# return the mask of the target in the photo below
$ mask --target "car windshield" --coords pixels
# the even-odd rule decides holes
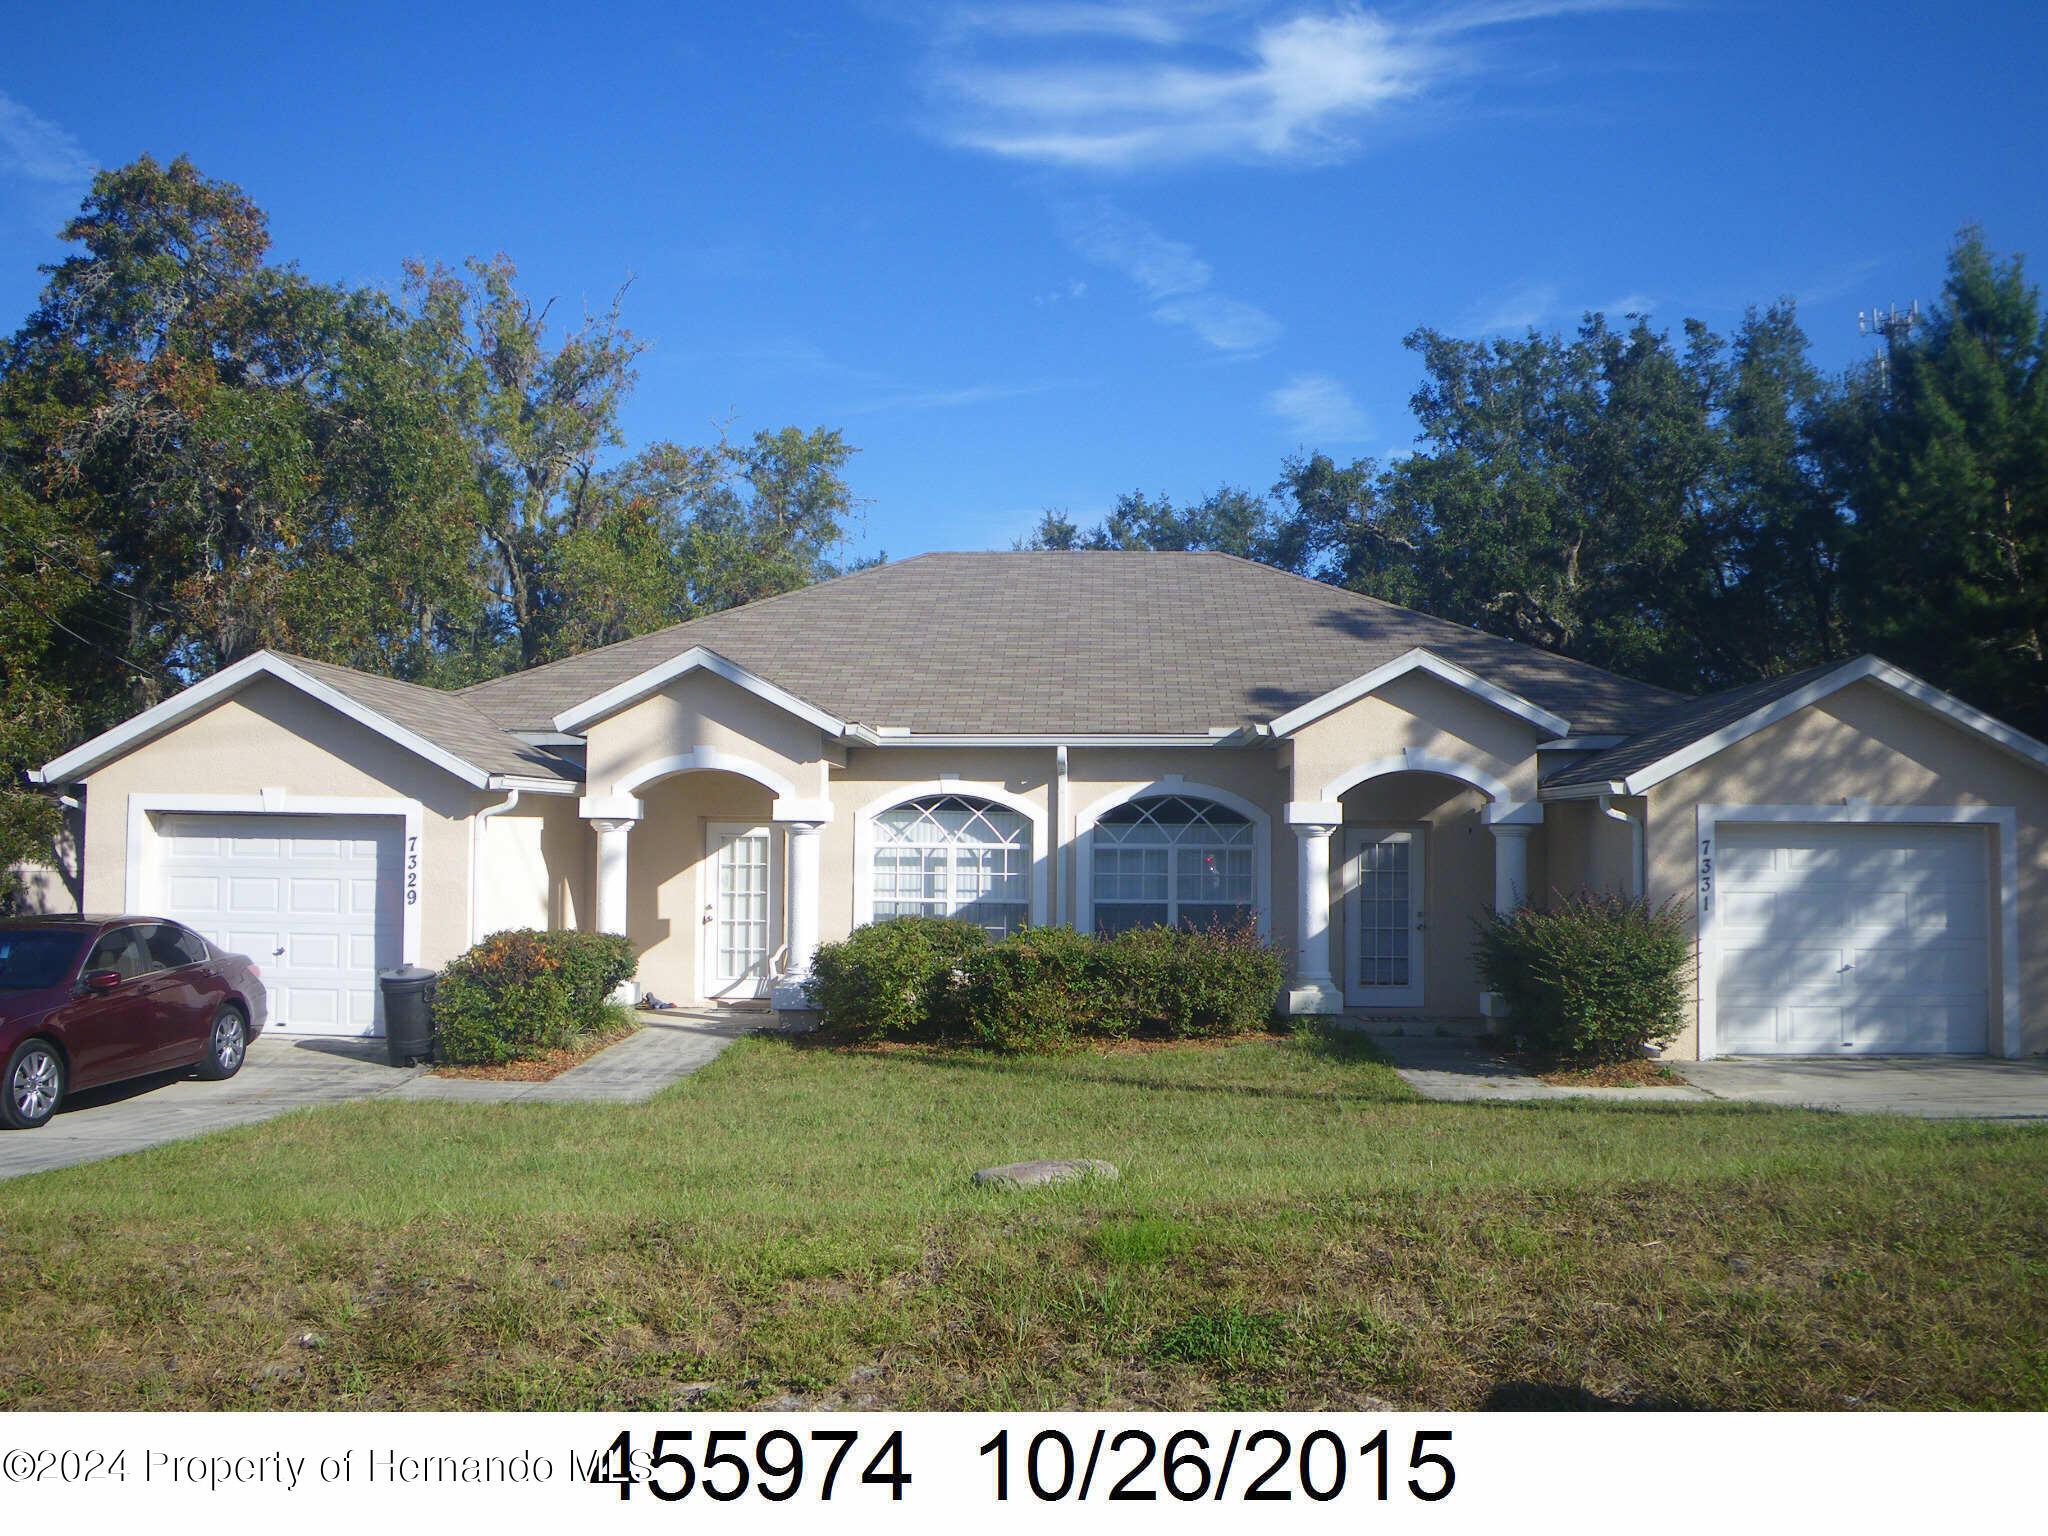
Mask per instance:
[[[63,980],[76,957],[85,937],[84,932],[68,929],[0,929],[0,991],[36,990],[56,985]]]

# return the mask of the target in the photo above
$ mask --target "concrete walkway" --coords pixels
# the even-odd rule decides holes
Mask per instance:
[[[735,1039],[774,1022],[774,1014],[695,1010],[640,1014],[644,1029],[546,1083],[497,1082],[434,1077],[424,1068],[389,1067],[382,1040],[265,1035],[254,1041],[242,1071],[225,1082],[204,1082],[186,1073],[160,1074],[69,1097],[51,1122],[36,1131],[0,1131],[0,1179],[95,1161],[266,1119],[294,1110],[372,1098],[496,1103],[641,1102],[717,1057]]]
[[[409,1100],[548,1103],[579,1102],[640,1103],[717,1058],[733,1040],[775,1023],[773,1013],[707,1009],[639,1012],[641,1031],[547,1082],[506,1082],[417,1074],[398,1088],[394,1096]]]
[[[1861,1113],[1889,1113],[1926,1118],[1972,1118],[2006,1120],[2048,1120],[2048,1061],[1974,1058],[1864,1057],[1843,1059],[1723,1058],[1705,1062],[1673,1062],[1673,1066],[1691,1083],[1720,1099]]]
[[[155,1075],[69,1095],[51,1121],[36,1131],[0,1130],[0,1179],[111,1157],[236,1126],[258,1122],[290,1111],[391,1094],[417,1075],[419,1069],[394,1069],[388,1065],[382,1040],[271,1036],[255,1039],[241,1072],[224,1082],[200,1081],[187,1072]]]
[[[1372,1041],[1392,1058],[1401,1077],[1426,1098],[1444,1102],[1544,1102],[1588,1099],[1644,1105],[1670,1105],[1707,1102],[1711,1096],[1697,1087],[1627,1087],[1563,1086],[1548,1084],[1471,1038],[1373,1034]]]

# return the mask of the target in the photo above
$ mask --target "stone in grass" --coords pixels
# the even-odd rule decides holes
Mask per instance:
[[[971,1182],[977,1185],[1000,1185],[1010,1187],[1033,1187],[1090,1178],[1113,1180],[1119,1177],[1118,1169],[1113,1164],[1097,1159],[1043,1159],[981,1169],[974,1174]]]

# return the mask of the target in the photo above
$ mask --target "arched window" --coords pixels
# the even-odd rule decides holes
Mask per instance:
[[[975,923],[999,938],[1027,925],[1032,854],[1030,823],[1022,813],[976,798],[950,794],[916,798],[874,817],[873,914],[876,920],[899,916],[956,916]]]
[[[1255,825],[1244,815],[1215,802],[1176,794],[1138,798],[1111,809],[1096,822],[1092,837],[1093,927],[1101,935],[1151,925],[1202,927],[1248,921],[1256,915]]]

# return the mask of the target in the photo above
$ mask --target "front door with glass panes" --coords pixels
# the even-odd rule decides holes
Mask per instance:
[[[707,999],[746,1000],[767,995],[773,956],[775,868],[773,828],[766,824],[713,823],[708,826],[704,875],[702,991]]]
[[[1423,1001],[1424,870],[1422,833],[1415,828],[1347,828],[1344,875],[1346,915],[1345,1000],[1351,1006],[1420,1006]]]

